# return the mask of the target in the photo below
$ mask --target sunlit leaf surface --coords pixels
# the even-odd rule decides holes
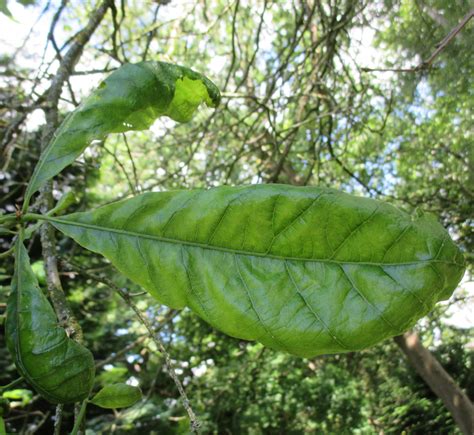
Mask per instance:
[[[234,337],[258,341],[270,347],[303,356],[359,350],[408,329],[440,300],[448,298],[463,275],[464,263],[462,255],[442,226],[432,216],[421,213],[412,216],[380,201],[352,196],[329,189],[278,185],[258,185],[242,187],[222,187],[209,190],[175,191],[160,193],[148,193],[89,212],[48,219],[60,230],[88,249],[102,254],[130,279],[142,286],[161,302],[175,308],[188,306],[215,327]]]

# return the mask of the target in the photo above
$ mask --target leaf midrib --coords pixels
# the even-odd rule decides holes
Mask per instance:
[[[335,264],[338,265],[345,264],[349,264],[373,266],[405,266],[429,263],[437,263],[453,265],[463,267],[460,263],[432,259],[407,262],[394,263],[378,262],[362,262],[341,261],[326,259],[320,259],[297,257],[288,257],[270,254],[263,252],[254,252],[229,248],[201,243],[147,234],[120,229],[105,227],[97,225],[45,216],[40,217],[47,221],[54,222],[59,224],[86,228],[98,231],[109,232],[131,237],[140,237],[146,239],[154,240],[159,242],[196,247],[204,249],[248,256],[273,259],[281,261],[292,261]]]

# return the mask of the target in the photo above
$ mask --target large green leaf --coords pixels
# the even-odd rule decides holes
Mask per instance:
[[[160,62],[147,61],[134,64],[126,64],[115,71],[73,112],[66,118],[41,156],[32,176],[25,195],[24,210],[27,208],[32,195],[42,187],[46,182],[75,160],[91,142],[104,139],[108,134],[149,128],[159,116],[167,116],[179,122],[188,122],[197,108],[203,102],[212,107],[216,107],[220,100],[219,90],[212,82],[202,75],[186,67]]]
[[[104,255],[125,275],[146,289],[161,302],[175,308],[188,306],[215,327],[234,337],[259,341],[268,346],[302,356],[357,350],[404,331],[430,310],[437,301],[448,298],[463,275],[464,263],[462,255],[445,230],[432,217],[418,213],[412,216],[386,203],[345,194],[329,189],[275,185],[258,185],[245,187],[222,187],[209,190],[177,191],[146,194],[105,206],[92,212],[71,214],[61,218],[46,218],[57,228],[86,248]]]
[[[12,285],[12,289],[7,305],[6,338],[8,348],[13,357],[18,370],[23,377],[44,397],[52,403],[66,403],[80,401],[87,397],[93,385],[95,370],[94,361],[91,353],[83,346],[68,337],[65,330],[59,326],[54,311],[39,287],[37,279],[31,268],[27,252],[19,238],[15,248],[15,269]]]

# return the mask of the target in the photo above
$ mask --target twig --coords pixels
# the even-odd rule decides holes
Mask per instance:
[[[105,359],[96,363],[96,370],[116,360],[127,352],[132,349],[136,346],[141,343],[147,338],[149,337],[148,334],[139,337],[135,340],[119,351]],[[159,332],[165,325],[177,315],[177,310],[169,310],[164,316],[163,322],[162,320],[159,325],[155,326],[154,329],[155,333]]]
[[[58,105],[64,84],[68,82],[74,67],[80,58],[84,48],[104,17],[111,4],[111,0],[103,0],[100,5],[91,15],[88,23],[78,34],[62,59],[58,49],[57,54],[60,61],[59,67],[46,94],[46,105],[44,109],[46,124],[41,142],[42,152],[46,148],[52,138],[58,123]],[[52,225],[43,225],[40,230],[41,243],[46,275],[48,290],[53,306],[59,320],[67,329],[71,337],[79,342],[83,341],[82,330],[67,301],[59,276],[56,254],[56,237]],[[52,208],[54,201],[52,193],[52,184],[50,180],[40,191],[39,201],[43,214]],[[66,5],[67,1],[63,0],[53,20],[48,37],[57,49],[54,38],[54,29],[61,13]],[[60,430],[60,423],[63,409],[57,408],[57,421],[55,425],[55,432]],[[78,419],[80,415],[76,415],[76,425],[81,423]],[[25,201],[24,210],[29,206]]]
[[[80,407],[79,411],[76,417],[74,426],[72,430],[71,435],[77,435],[81,427],[85,414],[88,402],[90,402],[86,398],[82,403]]]
[[[430,68],[434,60],[449,44],[455,37],[466,25],[474,16],[474,9],[471,9],[463,18],[460,23],[449,32],[443,40],[436,45],[436,49],[430,56],[430,57],[416,66],[407,68],[368,68],[364,67],[360,70],[367,72],[417,72],[425,70]]]
[[[61,61],[62,57],[61,55],[61,51],[56,42],[54,35],[55,28],[63,11],[66,6],[68,2],[68,0],[62,0],[62,1],[59,7],[56,11],[53,17],[48,34],[48,39],[51,43],[56,53],[56,55],[59,61]]]
[[[0,392],[2,392],[11,388],[12,388],[17,385],[23,381],[23,377],[21,377],[4,386],[0,386]]]
[[[100,277],[89,273],[81,268],[63,259],[62,263],[67,267],[73,270],[80,272],[83,276],[95,281],[103,284],[116,291],[126,303],[135,313],[141,323],[147,330],[151,339],[153,340],[160,352],[165,357],[165,365],[168,373],[174,382],[178,390],[182,400],[183,405],[189,417],[191,424],[191,431],[194,433],[198,433],[200,423],[195,414],[182,384],[177,375],[171,362],[171,358],[157,332],[149,321],[139,309],[130,296],[128,292],[119,287],[112,281],[104,277]]]
[[[455,28],[451,30],[445,38],[437,45],[437,49],[433,52],[431,56],[418,67],[420,68],[425,68],[429,67],[434,60],[447,46],[462,29],[469,21],[474,15],[474,9],[471,9],[463,18],[459,24]]]
[[[62,59],[56,75],[54,77],[47,93],[47,107],[44,109],[47,123],[42,140],[42,149],[44,150],[53,136],[58,123],[58,103],[64,83],[66,83],[75,65],[78,61],[86,44],[100,23],[110,5],[110,0],[104,0],[100,6],[94,11],[88,23],[78,35],[67,52]],[[43,225],[40,232],[49,294],[59,320],[64,322],[76,340],[82,341],[82,331],[66,300],[59,276],[56,257],[56,240],[53,228],[49,225]],[[40,201],[43,213],[51,208],[53,203],[52,187],[50,182],[41,190]]]
[[[141,343],[147,338],[148,338],[148,335],[144,335],[139,337],[135,340],[119,351],[111,355],[107,358],[103,360],[96,363],[96,370],[102,367],[115,361],[130,350]]]
[[[137,171],[134,159],[131,153],[130,147],[126,136],[124,132],[122,135],[126,148],[128,156],[132,166],[133,175],[135,188],[134,187],[134,192],[138,192],[139,190],[139,185]]]
[[[31,433],[33,434],[38,432],[45,423],[49,417],[51,413],[52,412],[48,411],[42,417],[40,421],[36,424],[34,428],[31,429]]]
[[[61,435],[62,418],[63,414],[64,405],[59,403],[56,407],[56,413],[54,419],[54,435]]]

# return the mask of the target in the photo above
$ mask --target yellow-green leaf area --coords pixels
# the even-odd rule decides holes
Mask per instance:
[[[211,107],[213,106],[213,102],[207,88],[201,80],[197,79],[193,80],[185,76],[182,78],[177,80],[175,86],[175,91],[173,99],[171,102],[166,115],[178,122],[187,122],[192,118],[193,114],[200,104],[204,102],[207,106]]]
[[[411,215],[384,202],[350,195],[330,189],[315,187],[297,187],[273,184],[235,187],[223,186],[215,189],[147,193],[88,212],[47,219],[58,229],[86,248],[105,256],[126,276],[141,286],[162,303],[174,308],[188,307],[213,326],[229,335],[248,340],[256,340],[269,347],[305,357],[321,354],[354,351],[366,348],[382,340],[403,333],[430,311],[437,302],[449,298],[464,274],[464,258],[446,231],[430,214]]]

